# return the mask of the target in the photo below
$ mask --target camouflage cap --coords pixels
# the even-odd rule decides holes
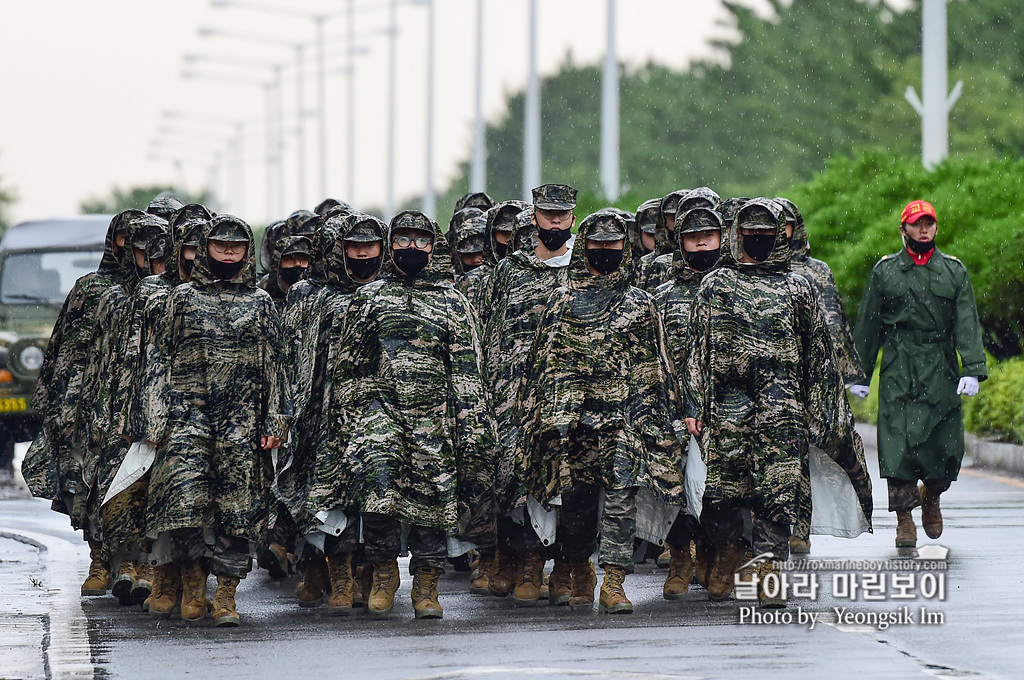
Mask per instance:
[[[461,197],[457,202],[455,208],[455,212],[471,207],[479,209],[482,212],[487,210],[494,206],[494,200],[485,192],[469,192]]]
[[[724,200],[719,206],[718,210],[726,222],[730,222],[735,218],[737,211],[751,199],[748,197],[735,197]]]
[[[145,212],[170,220],[174,213],[183,207],[183,202],[169,192],[162,192],[155,197],[148,205]]]
[[[433,227],[428,217],[420,212],[414,211],[403,211],[394,217],[389,226],[389,231],[393,232],[400,229],[412,229],[426,232],[433,236],[435,232]]]
[[[662,215],[676,214],[679,204],[690,190],[677,190],[668,194],[661,199],[659,206],[660,211]]]
[[[496,205],[489,210],[487,215],[494,230],[504,232],[510,232],[514,230],[516,216],[530,205],[520,200],[510,200]]]
[[[636,221],[642,232],[650,234],[655,233],[657,226],[657,222],[661,199],[654,198],[644,202],[637,209],[635,216]]]
[[[383,241],[383,235],[377,220],[371,217],[359,218],[345,236],[343,240],[354,242],[376,242]]]
[[[613,206],[609,206],[601,210],[604,212],[609,212],[617,215],[621,217],[627,225],[627,229],[636,225],[635,214],[626,210]]]
[[[481,235],[473,235],[460,239],[457,246],[456,251],[461,254],[478,253],[483,252],[484,248],[484,237]]]
[[[782,197],[777,197],[772,200],[782,206],[786,217],[786,221],[799,225],[803,223],[802,216],[798,208],[793,202],[786,198]]]
[[[301,254],[309,255],[312,247],[311,241],[308,237],[302,236],[297,237],[289,237],[288,241],[283,249],[281,253],[282,258],[288,255]]]
[[[681,234],[702,232],[705,231],[719,231],[723,225],[723,221],[721,216],[718,212],[711,208],[705,207],[698,207],[687,211],[682,215],[681,219],[677,219],[676,230]]]
[[[169,221],[172,229],[194,221],[207,221],[213,218],[214,214],[202,204],[187,204],[180,208],[172,217]]]
[[[345,202],[329,197],[320,202],[312,211],[318,215],[325,215],[330,210],[336,208],[340,208],[346,211],[351,211],[351,206]]]
[[[485,215],[481,214],[466,220],[456,233],[456,251],[460,253],[469,253],[482,252],[484,248],[484,240],[487,233],[487,220]]]
[[[449,230],[450,232],[458,229],[469,219],[485,213],[477,207],[468,207],[457,210],[454,214],[449,224]]]
[[[717,210],[722,202],[720,196],[708,187],[699,187],[686,193],[681,200],[677,208],[677,212],[684,212],[699,207],[707,207]]]
[[[240,219],[229,215],[222,215],[216,219],[216,223],[208,234],[208,240],[214,240],[230,242],[249,242],[249,235],[243,223]]]
[[[766,198],[757,198],[749,201],[738,211],[735,218],[737,227],[750,230],[769,230],[774,231],[783,226],[785,221],[785,214],[783,208],[778,203]]]
[[[601,241],[605,242],[623,240],[628,236],[625,222],[621,216],[610,212],[601,211],[587,217],[580,226],[580,232],[585,234],[586,241]]]
[[[191,246],[198,247],[201,242],[203,230],[205,223],[204,221],[193,221],[182,238],[182,246]]]
[[[576,204],[577,190],[567,185],[559,184],[544,184],[532,190],[533,205],[537,208],[542,210],[563,211],[575,209]]]
[[[150,260],[165,259],[171,251],[171,239],[169,234],[165,233],[154,236],[150,239],[146,248]]]
[[[294,225],[290,233],[293,236],[305,236],[309,237],[313,235],[321,225],[321,216],[315,213],[311,213]]]

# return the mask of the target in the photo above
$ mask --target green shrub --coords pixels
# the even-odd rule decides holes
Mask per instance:
[[[996,437],[1005,440],[1024,444],[1024,359],[1017,358],[1001,362],[989,361],[989,379],[982,383],[978,395],[963,399],[964,420],[966,429],[976,434]]]

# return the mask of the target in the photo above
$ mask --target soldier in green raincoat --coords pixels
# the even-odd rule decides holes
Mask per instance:
[[[988,376],[973,288],[966,268],[958,259],[940,252],[935,245],[937,218],[932,204],[919,200],[908,203],[900,218],[904,247],[897,253],[883,257],[872,270],[860,307],[854,336],[865,376],[871,376],[881,347],[878,418],[878,449],[880,473],[888,482],[889,510],[897,514],[896,547],[916,547],[916,527],[910,511],[921,504],[923,525],[929,538],[939,538],[943,528],[938,496],[957,478],[964,452],[964,442],[960,394],[972,396],[978,392],[978,383]],[[866,397],[869,392],[866,381],[850,388],[857,396]]]
[[[373,585],[366,605],[371,614],[384,617],[391,611],[399,578],[397,562],[402,523],[408,523],[413,605],[417,618],[440,618],[443,611],[437,597],[437,585],[449,554],[448,533],[467,547],[488,548],[494,546],[494,424],[480,372],[480,346],[471,309],[464,296],[449,283],[450,259],[444,256],[448,247],[434,222],[419,212],[404,211],[391,220],[386,241],[391,254],[379,279],[358,289],[350,303],[331,389],[356,389],[346,425],[351,433],[346,457],[356,462],[365,556],[373,569]]]
[[[752,511],[752,548],[755,554],[772,553],[775,561],[788,559],[790,527],[810,506],[808,447],[813,440],[829,451],[850,426],[838,401],[843,398],[842,379],[835,365],[831,341],[823,313],[807,280],[789,271],[791,258],[782,207],[767,199],[754,199],[739,210],[730,230],[731,260],[704,277],[692,306],[689,339],[690,347],[683,370],[685,391],[683,405],[690,433],[698,437],[708,470],[701,518],[718,553],[707,584],[711,599],[724,599],[732,590],[734,575],[744,554],[742,512]],[[760,587],[758,594],[762,606],[785,607],[785,597]],[[779,567],[769,558],[757,570],[761,586]]]
[[[149,393],[146,439],[158,447],[151,474],[147,513],[147,535],[153,542],[151,555],[156,564],[154,580],[172,582],[178,570],[182,584],[180,609],[183,619],[200,619],[208,612],[205,591],[208,567],[217,576],[218,586],[212,605],[216,625],[239,625],[234,589],[251,568],[251,550],[264,532],[274,472],[271,453],[287,436],[292,416],[290,391],[283,360],[281,325],[269,295],[255,287],[255,249],[250,227],[232,215],[219,215],[205,226],[189,282],[173,289],[166,302],[167,332],[163,335],[154,373],[164,375],[156,383],[157,393]],[[161,589],[162,598],[150,600],[150,615],[167,616],[173,611],[177,592]]]
[[[561,500],[557,530],[562,557],[571,567],[572,581],[569,606],[592,607],[596,578],[590,556],[598,546],[598,529],[600,525],[599,563],[605,571],[599,599],[601,613],[632,613],[632,605],[622,588],[626,574],[632,570],[633,541],[636,534],[637,495],[643,489],[659,503],[679,506],[684,502],[682,481],[684,429],[678,396],[670,374],[663,329],[651,296],[629,284],[630,248],[625,220],[612,213],[599,211],[582,222],[563,284],[550,295],[533,340],[519,394],[521,433],[515,462],[527,493],[546,506],[558,495]],[[603,517],[598,521],[598,505],[602,492],[605,498]]]
[[[112,218],[105,239],[103,256],[97,270],[78,279],[69,293],[59,315],[47,347],[33,399],[33,408],[40,414],[42,422],[41,432],[29,449],[22,467],[23,475],[33,495],[52,500],[52,509],[68,515],[74,528],[81,529],[90,547],[89,573],[82,587],[82,595],[103,595],[109,586],[108,564],[102,554],[99,527],[87,526],[85,508],[89,490],[82,480],[82,463],[84,456],[79,430],[79,407],[82,394],[82,382],[88,361],[90,345],[96,320],[96,310],[101,296],[108,288],[122,280],[120,261],[127,234],[126,215],[137,211],[127,211]]]

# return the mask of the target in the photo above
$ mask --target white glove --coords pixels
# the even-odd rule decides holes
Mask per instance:
[[[860,398],[863,399],[868,397],[870,393],[870,387],[866,385],[852,385],[849,389],[851,393]]]
[[[957,389],[957,394],[962,394],[968,396],[975,396],[979,390],[979,382],[977,378],[972,376],[965,376],[960,379]]]

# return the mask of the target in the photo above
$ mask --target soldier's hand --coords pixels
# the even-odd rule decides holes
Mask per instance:
[[[979,382],[977,378],[973,376],[965,376],[960,379],[957,389],[957,395],[962,394],[968,396],[975,396],[979,390]]]
[[[870,393],[870,387],[866,385],[852,385],[849,389],[851,393],[860,398],[863,399],[868,397]]]
[[[685,418],[684,421],[688,431],[692,435],[696,436],[701,434],[703,427],[703,422],[695,418]]]
[[[261,439],[261,448],[265,450],[271,450],[280,446],[282,442],[280,438],[272,436],[263,436]]]

